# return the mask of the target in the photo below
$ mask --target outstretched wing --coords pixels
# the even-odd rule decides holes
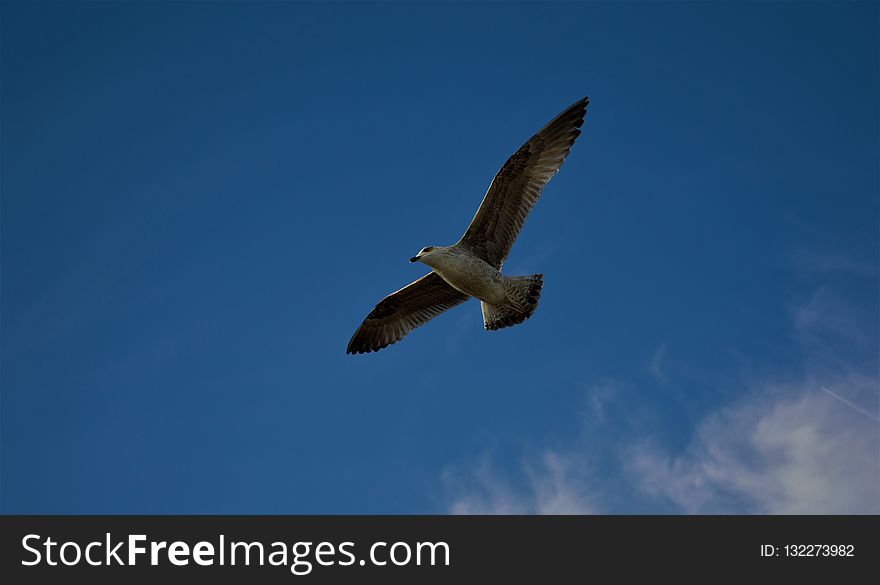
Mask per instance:
[[[402,339],[412,330],[424,324],[444,311],[464,302],[469,297],[453,288],[435,273],[432,272],[386,297],[377,304],[354,334],[347,347],[347,354],[366,353],[379,350]]]
[[[461,241],[482,258],[497,268],[501,267],[527,216],[533,207],[547,182],[557,173],[579,134],[589,100],[585,97],[566,109],[536,134],[506,161],[494,178],[482,202]]]

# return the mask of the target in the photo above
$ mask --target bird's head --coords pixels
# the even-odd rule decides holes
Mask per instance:
[[[437,254],[441,247],[437,246],[428,246],[421,249],[414,257],[410,259],[410,262],[418,262],[429,263],[428,259]]]

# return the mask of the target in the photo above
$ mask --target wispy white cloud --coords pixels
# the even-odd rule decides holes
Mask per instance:
[[[666,381],[666,379],[663,368],[664,364],[664,359],[666,354],[667,348],[666,344],[661,344],[653,354],[649,363],[648,369],[658,382],[662,383]]]
[[[823,285],[812,293],[809,298],[791,309],[796,334],[799,340],[814,351],[821,350],[823,355],[840,353],[850,345],[863,348],[869,345],[871,335],[876,336],[876,328],[865,327],[864,318],[853,306],[842,299],[830,285]],[[844,357],[848,358],[848,352],[844,351]]]
[[[446,470],[447,487],[454,487],[448,510],[454,513],[627,513],[646,510],[685,513],[784,514],[880,514],[880,424],[877,419],[880,397],[875,361],[851,357],[869,354],[877,332],[829,287],[823,286],[792,312],[794,334],[805,351],[801,372],[742,382],[735,399],[699,417],[686,444],[672,447],[640,427],[640,414],[632,411],[630,383],[607,381],[587,388],[583,417],[585,430],[607,429],[611,420],[620,428],[599,442],[572,438],[568,449],[552,449],[520,458],[520,474],[500,473],[487,455],[477,467]],[[664,382],[664,345],[654,353],[648,368],[658,381]],[[623,485],[628,492],[624,497],[615,497]],[[605,450],[605,459],[596,458],[596,450]]]
[[[803,277],[825,277],[834,273],[843,273],[862,276],[876,275],[878,268],[875,263],[867,259],[858,259],[849,254],[837,251],[828,251],[800,249],[790,256],[791,266]]]
[[[586,393],[586,408],[580,412],[581,415],[588,418],[599,425],[604,425],[606,421],[606,409],[607,405],[615,403],[618,399],[620,389],[616,383],[610,380],[606,380],[598,384],[593,385],[589,387]]]
[[[823,386],[820,389],[855,410],[876,421],[880,421],[880,417],[875,413],[873,413],[849,400],[833,391]]]
[[[617,452],[613,473],[624,477],[633,491],[654,499],[657,509],[685,513],[796,514],[880,514],[880,426],[875,419],[828,395],[821,383],[808,382],[803,385],[753,387],[742,400],[706,416],[698,425],[691,441],[680,451],[671,451],[643,437],[625,442]],[[612,482],[597,478],[608,474],[608,469],[600,469],[588,449],[595,448],[593,443],[567,452],[551,450],[521,461],[522,473],[513,478],[498,471],[487,456],[465,474],[446,471],[447,486],[455,493],[448,510],[457,514],[571,514],[628,512],[608,505],[608,492],[614,489]],[[833,382],[840,391],[859,396],[876,389],[876,381],[859,376]],[[603,417],[601,406],[592,414]]]
[[[462,477],[448,468],[444,475],[445,483],[456,495],[448,508],[452,514],[589,514],[599,511],[588,489],[589,484],[578,461],[558,452],[546,451],[534,460],[523,462],[522,474],[525,478],[525,486],[519,489],[514,487],[497,473],[488,457],[484,457],[478,466]]]
[[[671,454],[648,441],[632,447],[628,456],[630,477],[647,493],[667,500],[685,513],[823,514],[880,514],[880,428],[875,421],[858,413],[820,390],[821,386],[808,383],[806,388],[793,387],[756,389],[738,404],[720,410],[701,421],[692,440],[682,452]],[[862,380],[837,380],[838,387],[848,387]],[[850,388],[856,394],[862,389]]]

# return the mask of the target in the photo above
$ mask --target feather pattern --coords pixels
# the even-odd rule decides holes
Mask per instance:
[[[455,289],[436,273],[432,272],[382,299],[369,314],[350,340],[347,349],[348,354],[366,353],[379,350],[400,340],[413,330],[445,311],[467,300],[469,297]]]
[[[500,270],[529,213],[535,204],[547,182],[558,172],[580,131],[589,99],[583,98],[562,112],[529,140],[506,161],[494,178],[481,204],[462,238],[452,247],[426,247],[412,261],[420,260],[439,271],[432,272],[386,297],[375,306],[354,334],[347,347],[347,353],[354,354],[377,351],[402,339],[414,329],[426,323],[441,313],[467,300],[469,296],[460,290],[466,290],[484,300],[483,309],[486,329],[495,329],[520,323],[531,315],[537,303],[541,287],[541,275],[507,278],[529,289],[523,300],[515,308],[515,315],[508,314],[511,308],[502,302],[501,306],[487,305],[484,299],[493,296],[493,287],[501,277]],[[475,271],[479,276],[474,283],[474,266],[482,269]]]
[[[589,101],[586,97],[572,105],[552,120],[521,147],[506,161],[494,178],[479,208],[459,243],[468,247],[477,255],[494,266],[500,269],[521,229],[526,218],[538,199],[546,183],[558,172],[580,131]]]

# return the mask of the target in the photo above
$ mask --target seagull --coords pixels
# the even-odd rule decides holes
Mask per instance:
[[[409,261],[422,263],[433,269],[430,273],[382,299],[368,315],[349,341],[346,354],[359,354],[377,351],[401,340],[410,332],[445,311],[475,297],[481,301],[484,329],[496,330],[522,323],[536,311],[543,283],[543,275],[506,276],[501,273],[501,268],[527,216],[538,199],[545,185],[558,171],[579,135],[589,101],[586,96],[563,111],[517,150],[504,164],[495,176],[467,230],[458,242],[450,246],[426,246]]]

